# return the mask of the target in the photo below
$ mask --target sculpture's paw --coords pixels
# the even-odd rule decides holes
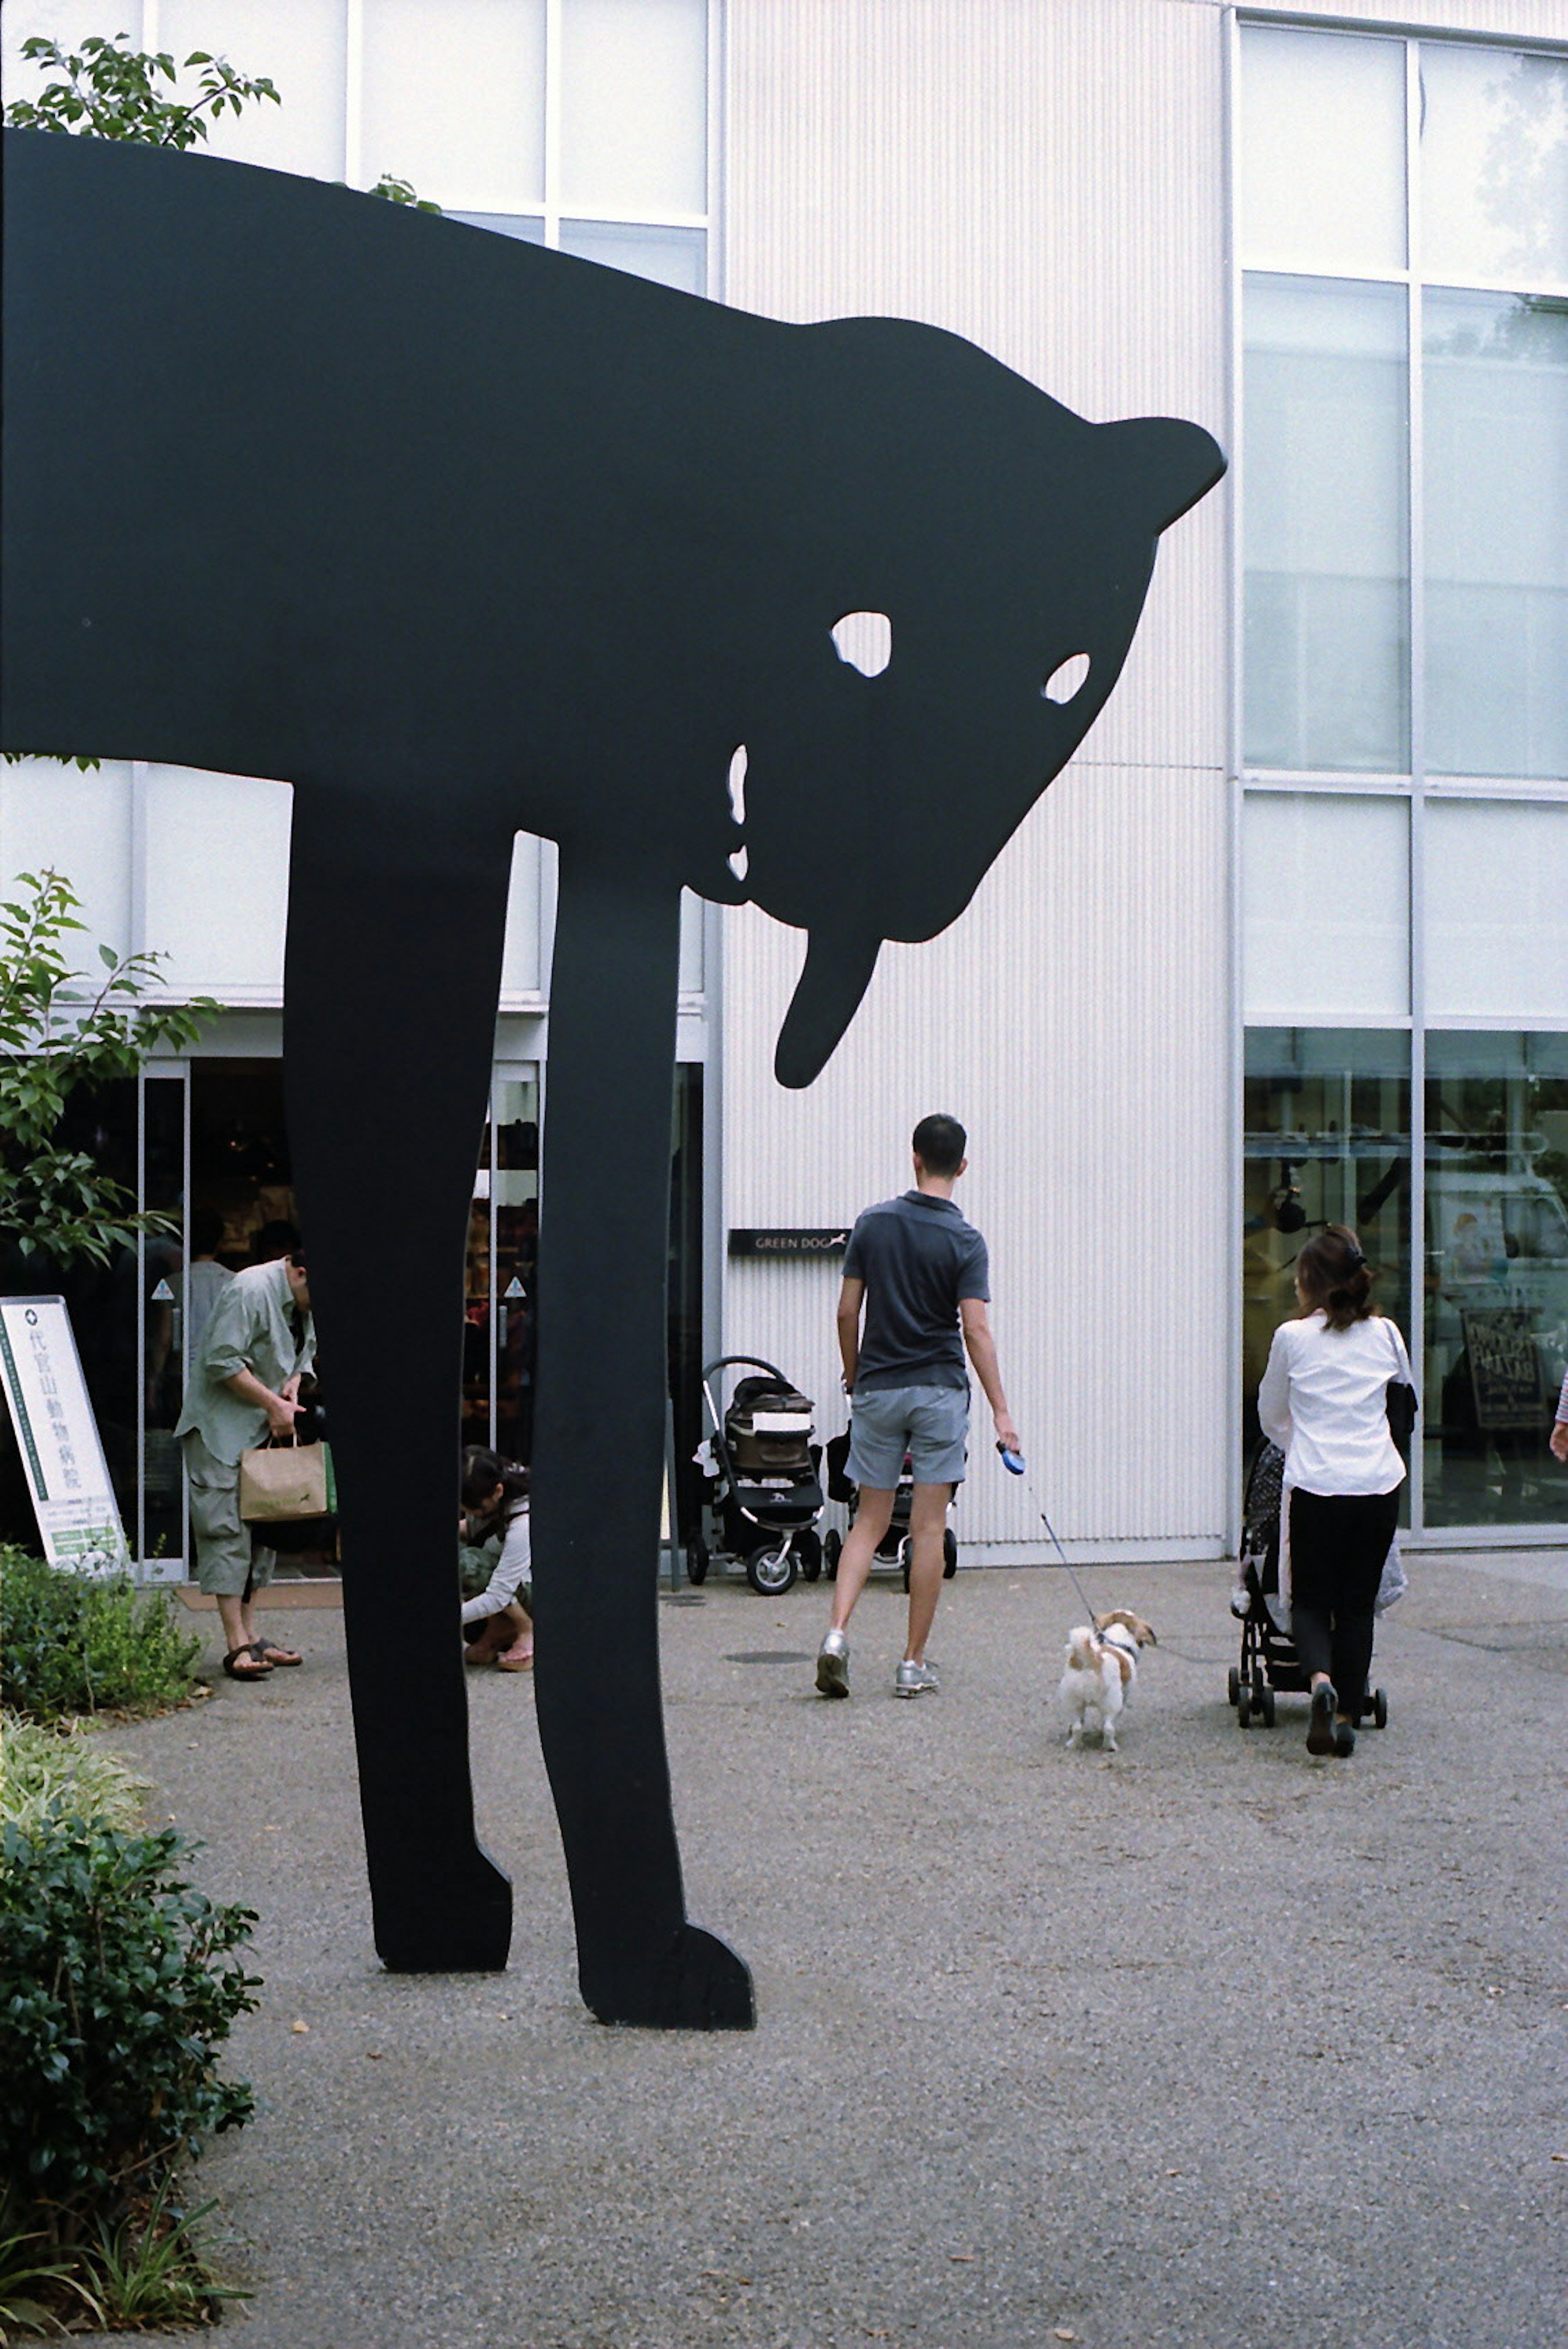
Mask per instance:
[[[579,1976],[584,1999],[598,2022],[651,2028],[702,2030],[749,2030],[755,2026],[755,2002],[750,1971],[739,1956],[718,1938],[687,1922],[671,1946],[639,1961],[599,1965],[585,1961]]]
[[[380,1872],[372,1880],[376,1949],[385,1968],[393,1972],[499,1971],[507,1966],[512,1925],[511,1880],[480,1847],[473,1846],[455,1856],[445,1856],[436,1868]]]

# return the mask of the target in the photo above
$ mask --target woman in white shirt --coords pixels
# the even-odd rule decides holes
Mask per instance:
[[[1408,1356],[1398,1330],[1370,1305],[1372,1275],[1353,1230],[1332,1225],[1306,1244],[1296,1261],[1295,1287],[1302,1315],[1276,1330],[1257,1402],[1263,1433],[1285,1453],[1281,1532],[1281,1598],[1290,1608],[1291,1634],[1312,1685],[1308,1752],[1348,1756],[1355,1748],[1355,1722],[1365,1698],[1379,1583],[1397,1524],[1398,1491],[1407,1471],[1388,1425],[1386,1390],[1391,1379],[1411,1381]]]
[[[506,1462],[488,1448],[471,1446],[463,1451],[460,1531],[469,1543],[495,1550],[488,1588],[462,1606],[462,1621],[466,1638],[465,1661],[473,1665],[495,1662],[503,1671],[530,1671],[534,1659],[534,1626],[525,1598],[532,1596],[527,1470]]]

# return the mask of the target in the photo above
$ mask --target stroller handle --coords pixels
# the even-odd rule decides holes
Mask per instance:
[[[773,1364],[759,1358],[736,1355],[718,1358],[704,1366],[700,1376],[704,1383],[716,1371],[729,1366],[745,1366],[760,1370],[787,1383],[783,1373]]]

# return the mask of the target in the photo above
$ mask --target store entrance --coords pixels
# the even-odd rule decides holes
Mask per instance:
[[[5,1260],[5,1293],[65,1294],[128,1542],[146,1578],[179,1580],[193,1570],[177,1426],[187,1375],[217,1296],[240,1268],[286,1256],[302,1237],[285,1119],[282,1063],[275,1058],[209,1057],[160,1065],[71,1104],[72,1138],[171,1228],[119,1249],[107,1267]],[[541,1224],[540,1174],[541,1069],[534,1063],[498,1063],[478,1157],[465,1262],[461,1381],[462,1436],[526,1464],[533,1444],[536,1271]],[[669,1241],[669,1355],[677,1461],[686,1464],[699,1439],[702,1278],[702,1069],[684,1063],[678,1069],[672,1112]],[[36,1532],[8,1425],[0,1428],[0,1538],[33,1543]],[[286,1573],[336,1573],[336,1556],[299,1551],[283,1562]],[[321,1393],[330,1421],[332,1369],[330,1328],[319,1331]],[[681,1521],[695,1504],[680,1475]],[[397,1168],[382,1168],[375,1178],[395,1183]]]

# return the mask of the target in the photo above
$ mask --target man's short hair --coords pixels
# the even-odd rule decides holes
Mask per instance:
[[[912,1149],[929,1173],[943,1178],[955,1176],[966,1155],[967,1135],[965,1129],[955,1118],[940,1112],[923,1117],[913,1129]]]

